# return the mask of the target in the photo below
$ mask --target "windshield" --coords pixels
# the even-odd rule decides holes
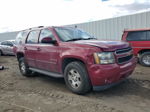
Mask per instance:
[[[90,35],[86,32],[78,29],[76,28],[55,28],[55,29],[59,36],[62,41],[71,41],[80,40],[95,39],[95,38]]]

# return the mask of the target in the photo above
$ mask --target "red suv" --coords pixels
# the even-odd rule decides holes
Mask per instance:
[[[130,43],[133,49],[135,57],[136,56],[138,56],[140,64],[144,65],[145,66],[150,66],[150,29],[134,29],[132,30],[125,30],[122,37],[122,40],[126,41]]]
[[[117,84],[125,79],[132,73],[136,65],[136,60],[132,53],[132,49],[127,42],[107,41],[101,41],[91,36],[87,33],[81,30],[76,28],[66,27],[39,27],[37,28],[33,28],[26,30],[20,32],[16,38],[17,45],[14,47],[14,51],[19,62],[19,66],[21,73],[25,76],[31,76],[35,75],[35,72],[41,73],[49,76],[58,77],[64,77],[67,87],[73,92],[79,94],[84,94],[92,89],[97,90],[103,90]]]

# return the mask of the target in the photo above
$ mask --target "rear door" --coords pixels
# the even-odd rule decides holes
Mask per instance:
[[[133,48],[135,56],[136,55],[137,55],[140,50],[144,49],[148,49],[150,44],[149,45],[149,41],[147,41],[147,31],[131,31],[133,32],[128,32],[128,34],[126,40],[130,43]]]
[[[36,59],[36,55],[38,48],[37,50],[38,42],[39,32],[41,31],[38,30],[34,30],[30,32],[27,38],[26,43],[24,48],[25,54],[25,58],[29,66],[32,67],[36,68],[37,66],[35,61]]]

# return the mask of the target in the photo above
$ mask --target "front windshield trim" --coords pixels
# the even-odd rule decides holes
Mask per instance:
[[[73,38],[75,39],[66,40],[65,42],[71,41],[84,40],[97,39],[95,38],[85,38],[87,39],[83,38]]]
[[[72,39],[67,40],[64,42],[72,41],[83,40],[85,39],[81,38],[74,38]]]

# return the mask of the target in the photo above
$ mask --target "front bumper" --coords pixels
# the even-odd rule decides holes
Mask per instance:
[[[105,85],[101,86],[93,86],[93,90],[96,91],[102,91],[108,89],[121,83],[126,80],[126,78],[121,80],[120,80],[117,82]]]
[[[116,64],[118,63],[105,65],[95,64],[91,65],[88,69],[90,80],[91,78],[91,82],[93,86],[93,88],[97,88],[101,86],[101,88],[105,88],[104,86],[108,86],[109,87],[105,87],[108,88],[114,85],[115,85],[119,82],[125,79],[130,75],[131,75],[134,70],[136,66],[137,61],[135,57],[133,57],[129,62],[122,64]]]

